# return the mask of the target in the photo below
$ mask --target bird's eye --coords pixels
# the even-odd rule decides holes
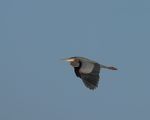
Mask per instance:
[[[77,62],[71,62],[70,64],[74,67],[78,67],[79,65],[79,63]]]

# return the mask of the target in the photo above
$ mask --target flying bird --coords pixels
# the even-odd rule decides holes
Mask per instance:
[[[83,82],[86,87],[92,90],[96,89],[98,87],[99,77],[100,79],[99,74],[101,69],[103,68],[111,70],[116,70],[118,69],[112,66],[106,66],[98,63],[94,61],[87,58],[81,57],[69,57],[71,58],[63,59],[66,61],[70,63],[70,64],[74,69],[74,71],[77,77],[81,78]]]

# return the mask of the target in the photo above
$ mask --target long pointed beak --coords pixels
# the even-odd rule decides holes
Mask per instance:
[[[73,62],[75,60],[72,58],[63,58],[65,59],[60,59],[68,62]]]

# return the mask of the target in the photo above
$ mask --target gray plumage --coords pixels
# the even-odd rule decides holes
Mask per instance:
[[[94,90],[97,86],[98,88],[98,83],[100,78],[99,75],[101,67],[102,68],[104,68],[112,70],[117,70],[117,68],[110,66],[112,67],[108,67],[104,65],[102,65],[92,60],[82,57],[72,57],[65,59],[65,60],[71,63],[70,64],[73,68],[74,66],[74,70],[77,77],[81,78],[85,86],[89,88],[90,89]]]
[[[94,88],[98,87],[99,77],[100,70],[100,66],[97,62],[96,64],[95,62],[93,70],[92,69],[91,73],[85,74],[86,73],[81,73],[81,78],[86,87],[88,87],[90,89],[96,89]]]

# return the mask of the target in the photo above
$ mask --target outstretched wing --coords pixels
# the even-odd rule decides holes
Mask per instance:
[[[86,73],[82,72],[83,71],[87,71],[83,69],[82,70],[82,71],[80,69],[80,76],[85,86],[89,88],[89,89],[93,89],[93,90],[97,87],[98,87],[99,78],[100,66],[98,63],[92,63],[93,65],[91,72]],[[84,68],[89,68],[85,66]],[[89,70],[92,68],[87,69]]]

